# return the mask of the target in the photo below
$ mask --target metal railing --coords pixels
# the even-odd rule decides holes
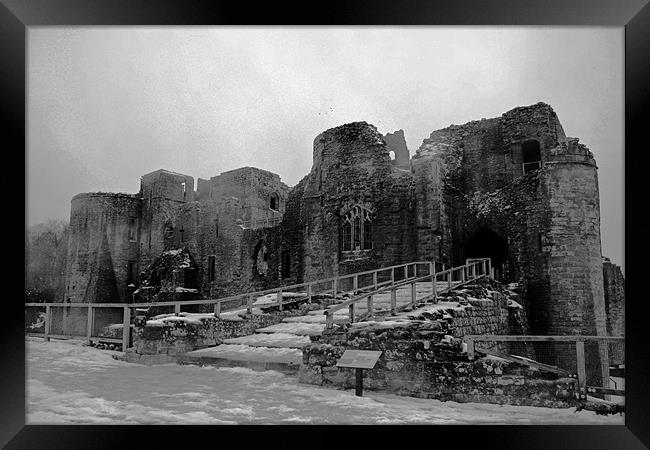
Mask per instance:
[[[94,339],[109,342],[121,343],[124,351],[129,346],[130,336],[131,310],[135,308],[162,307],[173,307],[175,315],[179,315],[183,307],[194,305],[213,305],[215,318],[224,313],[245,309],[250,314],[254,307],[268,308],[276,306],[281,310],[288,304],[307,299],[307,303],[312,303],[312,296],[327,296],[333,299],[363,289],[378,289],[414,279],[417,275],[415,267],[419,265],[434,266],[439,263],[427,262],[415,262],[386,267],[352,274],[343,275],[259,291],[249,292],[221,298],[180,301],[126,303],[67,303],[63,302],[43,303],[25,303],[26,307],[34,307],[45,308],[44,333],[29,333],[33,335],[42,335],[47,341],[51,337],[58,338],[83,337],[89,342]],[[98,336],[95,309],[106,310],[108,308],[121,310],[122,330],[121,339]],[[80,326],[70,332],[52,332],[53,312],[64,309],[88,312],[76,322],[82,322],[85,316],[85,330],[80,330]],[[271,294],[277,294],[274,302],[256,303],[256,298]],[[302,294],[301,296],[284,296],[285,293]]]
[[[396,284],[393,271],[390,285],[381,287],[375,284],[373,291],[363,293],[339,304],[329,307],[324,313],[326,317],[326,328],[331,329],[334,323],[334,316],[337,311],[348,307],[348,318],[351,323],[374,316],[376,311],[375,304],[376,297],[386,293],[390,293],[390,314],[394,316],[398,312],[408,308],[414,308],[420,303],[432,300],[436,303],[438,294],[450,291],[476,279],[487,276],[493,277],[493,271],[489,258],[475,258],[467,261],[465,265],[454,267],[437,272],[434,262],[423,263],[419,262],[411,263],[414,273],[413,277],[403,279]],[[417,297],[417,284],[430,282],[431,293],[425,292],[425,296],[419,299]],[[398,292],[399,288],[407,288],[408,303],[397,306]],[[417,267],[425,264],[428,269],[426,274],[422,275],[417,273]],[[365,312],[358,310],[365,299]],[[438,286],[440,280],[444,283],[442,287]]]
[[[534,335],[467,335],[462,338],[467,347],[467,353],[470,359],[474,358],[476,352],[499,357],[515,362],[551,371],[563,376],[575,377],[577,381],[579,399],[585,399],[588,393],[609,396],[624,396],[624,389],[610,388],[609,358],[607,349],[612,346],[622,347],[624,352],[624,336],[599,336],[577,335],[546,336]],[[536,352],[541,357],[542,345],[549,345],[544,353],[551,354],[555,359],[555,366],[529,358],[530,353],[524,356],[515,354],[527,352],[519,345],[531,343],[535,346],[527,351]],[[510,348],[506,351],[476,345],[480,342],[494,344],[509,344]],[[596,360],[587,360],[585,353],[585,342],[592,345],[592,354]],[[600,386],[595,385],[594,379],[603,380]],[[589,386],[588,380],[592,381]]]

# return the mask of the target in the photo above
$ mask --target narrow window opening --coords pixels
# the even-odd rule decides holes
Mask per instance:
[[[181,185],[182,185],[183,193],[183,200],[186,200],[186,182],[182,182]]]
[[[216,257],[214,256],[209,256],[208,259],[208,281],[211,282],[215,281],[216,267]]]
[[[272,210],[277,211],[279,210],[279,198],[277,194],[273,192],[270,196],[269,208]]]
[[[364,221],[363,236],[363,250],[367,250],[372,248],[372,226],[371,222],[367,217]]]
[[[287,250],[283,250],[281,256],[281,275],[283,279],[285,278],[289,278],[290,276],[290,252]]]
[[[172,238],[174,233],[174,229],[173,225],[168,225],[166,228],[165,232],[165,236],[167,239],[171,239]]]
[[[540,232],[538,235],[538,248],[540,254],[543,250],[543,244],[542,235]]]
[[[539,141],[535,140],[527,140],[522,145],[523,172],[526,174],[532,171],[537,170],[541,167],[541,157],[540,146]]]
[[[180,242],[183,243],[184,241],[184,233],[185,231],[182,227],[179,231],[180,235]]]
[[[214,223],[215,233],[215,237],[218,238],[219,236],[219,225],[217,220],[216,219]]]
[[[351,238],[352,234],[352,226],[349,220],[346,220],[343,225],[343,249],[344,251],[348,251],[352,250]]]
[[[354,235],[354,249],[356,250],[360,250],[361,248],[361,220],[358,216],[354,220],[353,237]]]
[[[129,221],[128,234],[128,238],[131,242],[136,240],[136,230],[137,226],[136,222],[136,218],[130,216]]]
[[[134,283],[136,278],[135,273],[135,269],[136,265],[135,261],[128,261],[127,272],[127,285],[133,284]]]

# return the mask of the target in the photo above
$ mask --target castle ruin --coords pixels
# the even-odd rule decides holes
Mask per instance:
[[[623,334],[623,295],[619,268],[607,262],[605,276],[600,241],[600,218],[597,167],[591,152],[575,138],[567,137],[551,105],[540,103],[510,110],[496,118],[478,120],[433,131],[411,158],[402,131],[382,136],[373,125],[361,121],[326,130],[314,139],[312,169],[294,188],[285,185],[277,174],[247,166],[203,180],[161,169],[142,176],[138,194],[82,193],[72,198],[65,302],[131,302],[135,300],[215,298],[414,261],[433,261],[458,266],[471,257],[491,257],[498,279],[506,283],[518,283],[531,334],[582,335]]]

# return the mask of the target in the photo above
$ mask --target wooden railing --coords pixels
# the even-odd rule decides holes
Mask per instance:
[[[281,311],[284,305],[306,299],[311,304],[313,295],[327,295],[334,299],[339,296],[363,289],[377,289],[414,279],[417,275],[417,266],[436,267],[439,263],[433,262],[415,262],[386,267],[362,272],[316,280],[292,285],[287,285],[261,291],[249,292],[223,298],[180,301],[126,303],[25,303],[25,307],[46,307],[43,337],[48,340],[52,337],[84,337],[89,343],[92,339],[110,342],[121,343],[124,351],[129,345],[131,309],[167,306],[173,306],[175,315],[180,315],[182,307],[192,305],[213,305],[215,316],[219,318],[220,314],[245,308],[248,313],[252,312],[253,307],[268,307],[277,306]],[[51,334],[52,308],[87,308],[87,325],[85,334]],[[93,336],[94,320],[94,310],[103,308],[122,308],[122,339]],[[276,302],[255,305],[256,298],[269,294],[276,294]],[[304,294],[300,297],[284,297],[283,293],[296,292]]]
[[[283,219],[283,215],[278,217],[274,217],[244,221],[240,224],[242,228],[247,229],[267,228],[276,226],[280,224]]]
[[[339,304],[329,307],[324,313],[326,317],[326,328],[331,329],[334,323],[334,315],[337,311],[345,308],[349,309],[348,318],[350,323],[374,316],[375,308],[374,297],[380,294],[390,292],[390,313],[394,315],[401,310],[411,307],[416,307],[419,302],[432,300],[436,303],[438,294],[452,290],[468,282],[487,276],[493,276],[493,272],[489,258],[475,258],[467,261],[465,265],[454,267],[437,272],[434,262],[422,263],[414,263],[414,276],[398,283],[393,282],[389,285],[381,287],[377,286],[371,292],[365,292]],[[397,290],[405,286],[410,286],[410,302],[400,307],[397,306]],[[432,289],[430,294],[418,300],[416,293],[417,283],[425,283],[431,282]],[[366,312],[358,317],[356,311],[358,303],[366,300]],[[417,266],[425,263],[429,269],[427,274],[419,276],[417,272]],[[439,290],[437,285],[439,281],[446,282],[446,287]],[[457,278],[455,285],[453,279]],[[443,280],[439,280],[442,276]]]
[[[578,385],[578,395],[580,399],[586,399],[587,393],[594,393],[610,395],[624,396],[624,390],[614,389],[609,389],[609,376],[608,372],[609,362],[605,351],[605,361],[602,361],[603,353],[601,353],[601,364],[604,368],[603,375],[604,386],[587,386],[585,351],[584,345],[586,341],[598,342],[600,348],[607,343],[624,344],[625,340],[623,336],[564,335],[556,336],[531,335],[466,335],[462,338],[467,347],[467,353],[470,359],[474,359],[476,351],[482,353],[508,359],[508,355],[489,349],[475,346],[477,342],[501,343],[530,343],[534,342],[575,343],[576,366],[575,375]],[[559,368],[520,357],[515,357],[510,360],[539,368],[545,368],[566,376],[573,376],[572,371],[565,368]]]

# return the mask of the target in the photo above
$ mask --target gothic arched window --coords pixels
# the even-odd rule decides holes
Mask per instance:
[[[350,208],[343,216],[342,225],[342,251],[351,251],[368,250],[372,248],[372,223],[371,211],[359,205]]]

